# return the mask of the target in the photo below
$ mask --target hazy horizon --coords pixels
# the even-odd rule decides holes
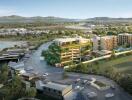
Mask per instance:
[[[34,16],[27,16],[15,15],[9,15],[5,16],[0,16],[1,17],[6,17],[17,16],[30,18],[31,17],[51,17],[60,18],[73,19],[81,19],[79,20],[83,19],[81,20],[85,19],[96,18],[132,18],[132,17],[115,17],[103,16],[98,16],[87,18],[70,18],[64,17],[52,16],[36,16],[38,15]]]
[[[41,16],[44,17],[51,16],[64,18],[77,19],[83,19],[97,17],[102,17],[121,18],[132,18],[132,5],[131,7],[132,1],[130,0],[90,0],[92,1],[86,0],[3,0],[1,1],[0,2],[0,16],[6,16],[15,15],[27,17]]]

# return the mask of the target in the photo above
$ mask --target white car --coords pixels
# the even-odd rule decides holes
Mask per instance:
[[[75,89],[76,90],[80,89],[80,86],[75,86],[74,90]]]
[[[94,92],[90,92],[86,95],[90,98],[98,97],[96,96],[98,95]]]
[[[86,84],[89,85],[92,83],[89,81],[88,80]]]
[[[113,85],[109,86],[113,89],[115,89],[115,86]]]
[[[87,81],[88,80],[83,80],[84,85]]]
[[[76,82],[80,81],[80,78],[79,78],[75,80],[78,81]]]
[[[80,90],[83,90],[84,88],[85,87],[80,87]]]
[[[114,96],[114,93],[108,93],[104,96],[107,98],[110,98]]]
[[[48,73],[44,73],[43,76],[48,76],[49,74]]]

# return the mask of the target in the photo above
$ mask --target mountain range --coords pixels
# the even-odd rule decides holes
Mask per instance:
[[[97,22],[95,21],[106,22],[113,22],[111,21],[116,22],[132,22],[132,18],[117,18],[103,17],[99,17],[84,19],[73,19],[63,18],[50,16],[46,17],[37,16],[33,17],[25,17],[14,15],[10,15],[12,16],[1,16],[0,19],[0,23],[25,23],[40,22],[54,23],[65,22],[79,22],[81,21],[86,22],[93,21]]]
[[[39,22],[55,23],[58,22],[72,22],[77,20],[75,19],[71,19],[56,17],[51,16],[45,17],[38,16],[32,17],[25,17],[14,15],[10,15],[12,16],[4,16],[0,17],[0,23],[22,23],[20,22],[24,23],[22,22],[26,23]]]

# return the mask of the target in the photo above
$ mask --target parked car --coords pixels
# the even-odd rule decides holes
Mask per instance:
[[[88,80],[86,84],[89,85],[92,83],[89,81]]]
[[[43,75],[44,77],[50,75],[48,73],[44,73]]]
[[[88,80],[83,80],[82,82],[84,85],[87,81]]]
[[[80,86],[74,86],[76,87],[73,89],[78,90],[80,89]]]
[[[109,86],[113,89],[115,89],[115,86],[113,85]]]
[[[74,89],[77,90],[81,90],[85,88],[83,87],[82,87],[78,85],[77,87],[76,85]]]
[[[75,84],[80,81],[80,78],[79,78],[75,80]]]
[[[97,97],[97,93],[93,92],[90,92],[87,94],[88,98],[93,98]]]
[[[114,96],[114,93],[108,93],[104,96],[107,98],[110,98]]]

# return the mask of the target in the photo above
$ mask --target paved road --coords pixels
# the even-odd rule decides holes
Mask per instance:
[[[81,94],[81,96],[79,95],[78,94],[79,97],[84,99],[85,100],[106,100],[105,95],[105,94],[110,93],[114,93],[115,95],[114,97],[107,99],[110,100],[132,100],[132,96],[127,93],[113,81],[109,79],[102,76],[92,75],[82,74],[72,73],[68,73],[69,78],[75,79],[79,78],[84,79],[88,79],[88,80],[92,78],[96,78],[97,80],[102,82],[108,85],[114,85],[115,87],[115,89],[111,89],[111,88],[104,90],[99,90],[95,88],[90,85],[83,85],[79,83],[80,84],[76,84],[85,88],[83,90],[82,92],[84,96],[83,98]],[[86,96],[88,92],[93,92],[97,93],[97,98],[93,99],[90,99]],[[76,100],[80,100],[78,99],[76,98]]]
[[[132,96],[131,96],[122,90],[116,83],[111,80],[101,76],[91,75],[82,74],[72,73],[68,73],[68,76],[70,76],[66,79],[62,79],[63,77],[62,75],[63,69],[54,67],[55,66],[51,66],[46,63],[46,61],[40,60],[42,50],[46,50],[51,43],[52,42],[47,42],[49,43],[46,43],[42,45],[37,49],[39,50],[36,50],[26,62],[25,65],[28,67],[32,66],[36,72],[42,73],[42,74],[46,72],[47,73],[48,71],[49,75],[50,76],[47,76],[48,79],[52,81],[59,81],[63,80],[65,84],[66,83],[69,83],[74,85],[73,81],[75,81],[75,79],[80,78],[84,78],[88,79],[93,77],[96,78],[96,79],[106,83],[107,84],[114,84],[116,86],[116,90],[115,91],[111,90],[102,91],[102,92],[90,86],[85,87],[84,94],[88,92],[86,91],[94,91],[98,94],[98,98],[94,100],[107,100],[104,97],[105,94],[110,92],[114,92],[116,96],[115,97],[110,99],[111,100],[132,100]],[[73,95],[70,96],[69,95],[67,100],[71,100],[73,99],[69,99],[73,97]],[[76,92],[73,92],[74,96],[76,95]]]

